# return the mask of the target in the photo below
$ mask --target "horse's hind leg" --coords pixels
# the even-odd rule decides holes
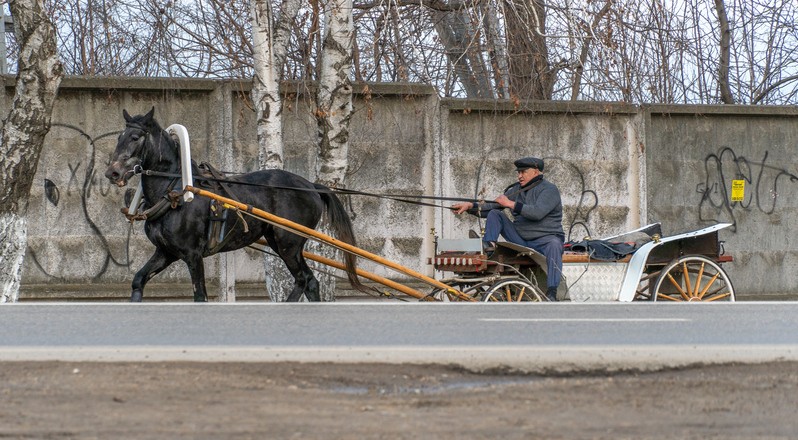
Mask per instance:
[[[272,248],[276,252],[286,265],[289,271],[294,278],[294,286],[286,301],[291,302],[299,301],[304,293],[309,301],[320,301],[319,288],[318,282],[309,266],[302,255],[302,251],[306,239],[301,238],[293,234],[287,233],[276,238],[282,246],[278,246],[274,236],[267,235],[267,240]]]
[[[141,302],[144,288],[148,281],[174,262],[176,258],[166,254],[157,248],[155,252],[146,263],[136,274],[133,279],[130,302]]]
[[[319,284],[312,271],[300,253],[299,257],[300,269],[298,273],[295,273],[289,266],[289,270],[294,275],[295,281],[294,287],[286,300],[292,302],[299,301],[303,293],[304,293],[309,301],[319,302],[321,300],[319,292]]]

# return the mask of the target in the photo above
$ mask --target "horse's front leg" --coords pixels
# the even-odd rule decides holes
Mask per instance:
[[[204,261],[201,255],[189,255],[183,259],[188,267],[192,280],[194,299],[195,302],[207,302],[208,300],[205,284],[204,269]]]
[[[166,268],[176,260],[176,258],[166,254],[157,248],[155,252],[148,261],[136,274],[133,279],[130,302],[141,302],[144,288],[148,281]]]

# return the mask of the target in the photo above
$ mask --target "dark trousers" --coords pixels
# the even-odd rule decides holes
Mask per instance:
[[[490,211],[487,217],[485,230],[484,241],[496,242],[500,235],[510,242],[531,248],[545,256],[547,261],[547,288],[557,287],[560,282],[562,271],[562,261],[564,238],[557,235],[547,235],[531,240],[526,240],[521,237],[517,231],[512,221],[500,210],[496,209]]]

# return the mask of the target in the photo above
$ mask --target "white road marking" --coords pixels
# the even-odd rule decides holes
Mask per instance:
[[[692,321],[691,319],[679,318],[480,318],[479,321],[492,322],[688,322]]]

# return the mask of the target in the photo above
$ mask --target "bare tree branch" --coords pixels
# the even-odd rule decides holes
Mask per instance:
[[[718,84],[720,91],[722,102],[728,104],[734,104],[735,100],[730,88],[729,79],[730,51],[731,29],[730,31],[725,5],[723,0],[714,0],[717,13],[720,31],[720,58],[718,70]]]

